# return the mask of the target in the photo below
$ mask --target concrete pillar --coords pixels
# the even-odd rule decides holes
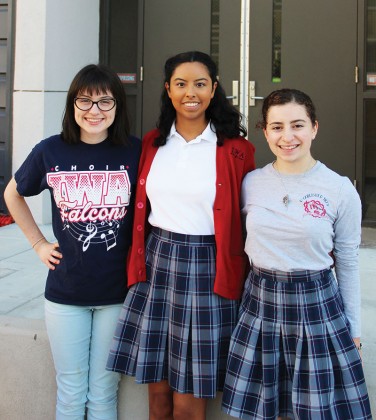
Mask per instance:
[[[99,59],[99,0],[18,0],[16,10],[15,63],[13,102],[13,146],[12,173],[16,171],[36,143],[45,138],[61,131],[61,124],[67,90],[72,79],[79,69],[90,63],[97,63]],[[38,223],[51,223],[51,217],[48,193],[39,196],[27,200]]]

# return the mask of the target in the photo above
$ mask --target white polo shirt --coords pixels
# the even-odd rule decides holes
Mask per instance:
[[[207,235],[214,234],[214,226],[213,207],[216,191],[216,148],[217,138],[214,130],[209,123],[205,130],[196,138],[188,142],[176,131],[175,123],[172,126],[166,144],[158,149],[146,181],[146,192],[151,204],[151,211],[148,221],[152,225],[172,232],[195,235]]]

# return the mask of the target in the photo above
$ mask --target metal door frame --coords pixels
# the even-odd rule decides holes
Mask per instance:
[[[248,89],[249,83],[249,52],[250,44],[249,46],[250,30],[250,4],[249,0],[241,0],[241,22],[240,45],[240,79],[239,106],[239,110],[244,117],[244,119],[248,125],[249,101],[249,93]]]
[[[357,64],[360,71],[358,71],[358,80],[356,92],[357,98],[356,113],[357,111],[356,120],[356,149],[355,153],[356,165],[355,163],[356,171],[356,187],[363,202],[365,175],[364,137],[364,91],[363,87],[364,83],[364,71],[363,71],[365,63],[365,12],[365,0],[358,0],[358,44]]]
[[[137,52],[137,79],[140,83],[137,83],[136,92],[135,131],[133,134],[141,136],[142,132],[143,106],[142,102],[143,100],[143,54],[144,32],[144,7],[145,0],[138,0],[138,10],[137,37],[138,41],[136,46]],[[104,64],[109,65],[109,53],[108,55],[110,41],[109,37],[110,17],[111,0],[100,0],[100,25],[99,48],[99,61]]]

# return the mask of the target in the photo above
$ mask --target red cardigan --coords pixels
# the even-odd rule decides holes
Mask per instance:
[[[245,253],[240,208],[240,201],[241,185],[244,175],[255,168],[254,157],[254,146],[243,137],[232,139],[226,139],[223,146],[217,146],[216,159],[217,178],[216,183],[216,193],[213,210],[216,247],[217,252],[216,259],[216,275],[214,283],[214,292],[228,299],[240,299],[245,278],[247,274],[248,258]],[[142,150],[139,167],[135,203],[135,212],[133,228],[133,241],[128,258],[128,286],[146,280],[145,249],[145,239],[151,228],[147,220],[150,210],[150,205],[146,193],[146,180],[153,160],[158,149],[152,145],[154,140],[158,135],[159,130],[155,129],[146,134],[142,142]]]

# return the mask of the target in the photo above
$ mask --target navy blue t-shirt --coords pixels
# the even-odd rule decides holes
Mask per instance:
[[[139,139],[130,136],[131,146],[122,146],[112,145],[108,139],[95,145],[82,142],[78,144],[67,144],[59,134],[42,141],[35,146],[15,175],[19,194],[26,197],[36,195],[46,189],[50,190],[52,209],[52,224],[54,234],[59,244],[63,257],[54,270],[49,270],[45,292],[46,299],[57,303],[77,305],[105,305],[123,302],[126,294],[126,258],[131,239],[135,190],[141,143]]]

